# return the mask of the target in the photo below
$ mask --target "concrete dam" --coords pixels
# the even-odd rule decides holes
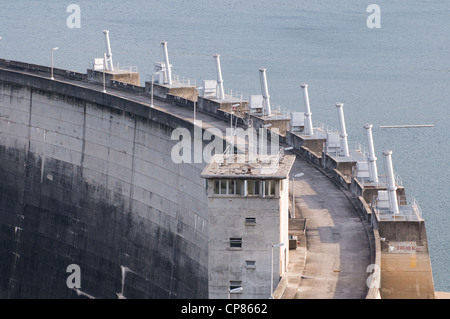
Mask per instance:
[[[89,70],[86,74],[55,68],[55,80],[49,78],[51,68],[0,59],[0,298],[211,298],[211,279],[216,280],[209,268],[212,259],[210,246],[215,234],[209,209],[212,202],[219,203],[213,190],[214,177],[207,181],[201,177],[206,162],[174,163],[171,152],[178,141],[172,138],[173,129],[184,128],[194,136],[198,130],[191,112],[197,107],[197,120],[204,122],[200,134],[210,126],[225,131],[234,115],[225,110],[236,106],[232,102],[220,107],[215,99],[199,95],[194,86],[165,85],[146,82],[144,87],[139,86],[136,76],[116,76],[111,72],[99,72]],[[285,259],[277,266],[274,298],[375,298],[435,298],[424,220],[407,211],[406,203],[400,203],[400,210],[407,220],[390,218],[378,192],[378,202],[371,201],[378,190],[385,196],[396,187],[370,184],[355,172],[359,156],[352,153],[348,160],[336,156],[330,145],[331,136],[316,130],[306,136],[294,131],[288,120],[276,115],[272,117],[250,115],[254,127],[280,127],[280,143],[297,156],[292,169],[304,171],[304,181],[294,181],[293,173],[277,185],[285,196],[293,198],[295,182],[296,200],[290,203],[289,213],[294,210],[305,218],[303,231],[288,232],[298,237],[299,249],[308,250],[300,271]],[[240,259],[234,276],[268,266],[257,261]],[[76,289],[68,287],[71,265],[79,266],[81,287]],[[260,225],[253,220],[246,223],[243,238],[249,227],[260,236],[268,225]],[[226,278],[229,289],[220,289],[219,299],[226,290],[241,287],[242,281]],[[251,289],[263,291],[269,297],[269,280],[264,276],[265,285]],[[236,126],[249,124],[246,116],[235,116]],[[239,256],[240,251],[235,247],[225,249],[232,256]],[[225,148],[228,143],[222,134],[216,137]],[[245,289],[243,294],[233,294],[234,298],[250,298]],[[258,253],[270,261],[270,250]],[[404,187],[398,187],[399,196],[405,196]],[[199,156],[193,146],[190,156]],[[236,108],[250,106],[243,102]],[[222,262],[217,269],[226,269]],[[240,239],[233,237],[235,246]]]
[[[68,265],[77,264],[81,270],[82,290],[97,298],[115,298],[122,290],[122,280],[125,280],[125,293],[127,298],[207,298],[207,240],[208,220],[204,182],[200,177],[202,164],[174,164],[169,154],[175,142],[170,139],[172,129],[189,125],[185,121],[128,100],[70,84],[14,72],[2,70],[0,84],[1,125],[0,206],[0,298],[63,298],[78,297],[66,284]],[[122,269],[126,270],[124,279]]]

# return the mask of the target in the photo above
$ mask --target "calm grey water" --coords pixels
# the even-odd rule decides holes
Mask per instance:
[[[335,3],[323,0],[237,1],[178,0],[150,1],[91,0],[55,1],[33,0],[10,1],[0,0],[0,57],[50,66],[50,48],[60,46],[55,53],[55,67],[85,72],[94,57],[102,57],[105,50],[103,29],[109,29],[114,62],[138,67],[143,82],[153,70],[153,63],[162,59],[161,40],[167,41],[173,72],[196,80],[199,87],[202,80],[216,78],[213,54],[220,53],[225,88],[249,94],[260,94],[259,67],[266,67],[271,101],[289,110],[303,110],[300,82],[308,82],[313,122],[323,122],[335,128],[339,127],[335,101],[343,102],[350,143],[366,144],[363,124],[372,123],[379,170],[383,172],[383,149],[393,149],[393,167],[402,178],[408,197],[414,196],[421,205],[427,228],[436,291],[450,291],[450,277],[447,272],[450,259],[449,182],[450,71],[450,2],[434,0],[360,1],[342,0]],[[381,9],[381,29],[367,28],[367,5],[377,3]],[[67,28],[67,5],[77,3],[81,9],[81,28]],[[386,129],[378,126],[390,124],[435,124],[432,128]]]

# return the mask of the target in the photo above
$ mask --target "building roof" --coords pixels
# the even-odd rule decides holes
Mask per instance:
[[[280,152],[278,155],[257,155],[254,157],[249,157],[248,154],[218,154],[214,155],[209,164],[206,166],[201,175],[202,178],[245,179],[287,179],[292,166],[295,160],[295,155],[285,155]]]

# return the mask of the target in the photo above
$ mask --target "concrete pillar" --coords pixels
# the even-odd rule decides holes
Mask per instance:
[[[106,66],[108,71],[114,71],[112,56],[111,48],[110,43],[109,34],[109,30],[104,30],[103,32],[105,35],[106,49],[107,57]]]
[[[386,172],[388,179],[388,184],[387,188],[388,194],[389,199],[390,211],[395,214],[399,214],[399,210],[398,206],[397,195],[396,191],[397,189],[395,182],[394,174],[391,155],[392,155],[392,151],[388,150],[387,150],[383,152],[384,157],[385,155]]]
[[[377,159],[375,155],[373,140],[372,129],[372,124],[371,124],[366,123],[364,126],[365,130],[366,129],[368,144],[369,158],[368,156],[369,172],[369,177],[371,182],[378,183],[378,174],[376,162]]]
[[[338,112],[340,125],[341,131],[340,138],[341,136],[341,150],[342,156],[348,157],[349,156],[349,152],[347,136],[346,128],[343,110],[343,103],[336,103],[336,105]]]
[[[221,69],[220,60],[220,54],[215,54],[214,57],[216,61],[217,76],[218,80],[217,80],[219,88],[219,94],[218,99],[222,100],[225,98],[223,82]]]
[[[267,80],[266,75],[266,70],[265,68],[261,68],[259,69],[260,73],[260,76],[261,88],[264,101],[265,113],[268,117],[269,115],[270,117],[271,113],[270,96],[268,90]]]
[[[167,43],[168,42],[164,41],[160,43],[163,47],[163,52],[165,63],[165,84],[167,84],[171,85],[172,83],[171,67],[170,66],[167,47]]]
[[[312,136],[314,132],[313,131],[312,118],[312,114],[310,108],[308,92],[308,84],[302,82],[301,86],[303,90],[304,99],[305,107],[305,116],[304,131],[305,135],[309,135]]]

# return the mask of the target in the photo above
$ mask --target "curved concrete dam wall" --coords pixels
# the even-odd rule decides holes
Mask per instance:
[[[183,120],[135,102],[74,85],[1,69],[0,77],[0,298],[79,298],[74,289],[68,289],[67,282],[71,275],[66,268],[74,263],[80,267],[80,291],[97,298],[117,298],[120,292],[127,298],[208,298],[207,268],[208,228],[207,200],[204,181],[200,177],[204,164],[174,164],[170,157],[171,149],[176,142],[170,139],[173,127],[193,128]]]

